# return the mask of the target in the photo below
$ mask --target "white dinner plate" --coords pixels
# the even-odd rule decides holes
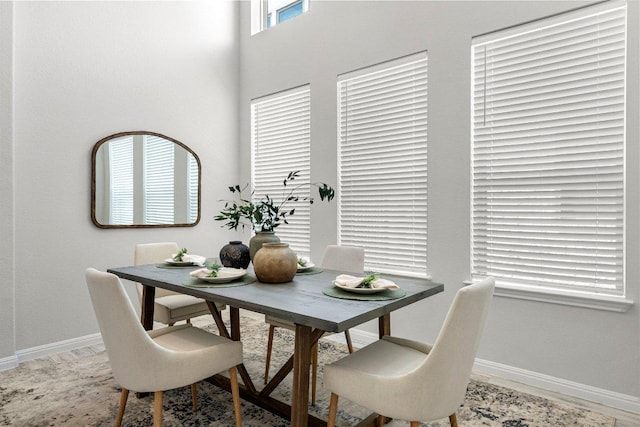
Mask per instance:
[[[209,277],[204,275],[200,275],[194,276],[201,280],[210,283],[226,283],[242,277],[246,275],[246,269],[240,269],[228,268],[222,267],[218,272],[218,277]]]
[[[309,262],[307,262],[305,266],[302,266],[298,265],[297,268],[297,272],[300,272],[308,270],[316,266],[313,263]]]
[[[348,292],[366,294],[370,294],[382,292],[388,289],[386,288],[356,288],[344,286],[337,284],[334,280],[332,284],[336,287]]]
[[[192,261],[176,261],[172,259],[174,258],[167,258],[169,259],[165,259],[165,263],[170,264],[168,265],[182,266],[186,266],[195,265],[197,264]]]

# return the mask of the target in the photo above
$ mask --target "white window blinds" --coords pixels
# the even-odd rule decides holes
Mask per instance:
[[[110,166],[108,168],[111,172],[109,176],[109,187],[111,195],[110,199],[111,203],[109,209],[110,217],[107,223],[117,225],[125,225],[134,223],[134,167],[133,144],[133,137],[129,136],[125,136],[111,141],[108,145],[109,149],[108,153]]]
[[[267,195],[279,202],[285,197],[283,182],[289,172],[300,171],[300,175],[293,184],[310,183],[310,89],[309,85],[255,100],[251,102],[252,152],[252,180],[255,191],[254,199],[258,200]],[[310,207],[308,203],[301,202],[285,205],[290,209],[295,207],[295,214],[287,219],[288,224],[282,224],[275,230],[282,242],[288,243],[299,256],[309,257],[310,253]],[[304,186],[294,193],[301,198],[310,196],[309,186]]]
[[[494,276],[499,284],[539,286],[620,295],[623,291],[624,227],[625,70],[626,5],[623,1],[602,4],[479,37],[472,43],[472,179],[472,273],[474,277]]]
[[[144,171],[144,224],[161,224],[174,222],[174,143],[166,139],[150,135],[144,135],[144,159],[143,163]]]
[[[339,196],[339,244],[365,247],[365,263],[368,270],[427,276],[427,53],[417,54],[340,76],[338,84]]]
[[[198,218],[198,198],[199,170],[197,161],[194,155],[188,155],[188,201],[189,205],[188,216],[188,223],[194,223]]]

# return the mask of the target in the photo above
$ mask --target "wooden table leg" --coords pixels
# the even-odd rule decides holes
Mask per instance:
[[[231,335],[231,339],[235,341],[240,341],[240,317],[239,308],[235,307],[229,307],[230,313]]]
[[[142,295],[141,318],[141,322],[145,330],[152,330],[153,328],[154,309],[155,299],[155,287],[143,285]]]
[[[391,325],[390,314],[386,314],[382,316],[381,315],[378,319],[379,327],[379,338],[381,338],[386,335],[391,335]]]
[[[308,427],[308,417],[309,379],[311,348],[312,341],[311,336],[312,328],[296,324],[295,335],[295,343],[293,365],[293,381],[291,403],[291,427]]]

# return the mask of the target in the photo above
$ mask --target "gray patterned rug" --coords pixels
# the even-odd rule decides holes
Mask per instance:
[[[110,426],[114,424],[121,389],[113,380],[105,352],[98,345],[27,362],[12,370],[0,372],[0,426]],[[604,415],[572,407],[490,384],[472,381],[469,386],[465,402],[458,412],[459,426],[466,427],[489,426],[512,427],[556,426],[611,427],[616,423],[614,419]],[[192,412],[190,391],[188,387],[166,392],[164,403],[164,426],[234,426],[232,403],[229,394],[205,382],[198,384],[199,411]],[[268,327],[262,321],[242,317],[242,328],[245,364],[257,386],[261,386]],[[139,399],[131,394],[124,417],[124,426],[148,426],[152,424],[152,397]],[[242,403],[244,426],[288,426],[289,423],[247,402]],[[286,360],[294,346],[292,332],[277,328],[274,344],[272,372],[277,372],[278,362]],[[354,425],[370,412],[341,398],[337,424],[341,426]],[[320,363],[327,363],[347,355],[343,346],[321,339],[320,348]],[[329,398],[321,389],[321,380],[319,380],[319,398],[315,407],[310,407],[310,412],[326,419]],[[273,395],[286,400],[289,396],[291,379],[287,378]],[[422,425],[431,427],[449,426],[447,419]],[[408,426],[407,422],[393,421],[386,426]]]

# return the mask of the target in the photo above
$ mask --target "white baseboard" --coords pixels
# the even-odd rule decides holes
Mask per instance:
[[[484,373],[512,381],[578,398],[589,401],[635,413],[640,413],[640,398],[595,387],[559,378],[502,364],[480,359],[476,359],[474,366],[474,372]]]
[[[17,351],[16,356],[17,361],[20,363],[42,357],[91,345],[102,344],[102,335],[99,333],[89,335],[39,346]]]
[[[595,387],[539,373],[480,359],[476,359],[474,366],[474,372],[485,373],[497,377],[550,391],[555,392],[627,411],[640,414],[640,398]],[[377,340],[379,335],[369,332],[351,328],[350,333],[354,347],[361,348]],[[343,334],[335,334],[325,338],[337,342],[345,342]]]
[[[18,366],[18,360],[17,356],[13,355],[15,356],[4,357],[6,358],[0,358],[0,371],[2,371],[12,369]]]

